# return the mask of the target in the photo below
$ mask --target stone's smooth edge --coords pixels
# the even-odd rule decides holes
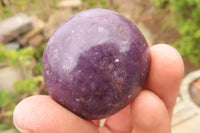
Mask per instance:
[[[127,35],[123,34],[124,36],[122,37],[127,37],[131,44],[141,44],[142,51],[146,49],[148,46],[144,37],[142,34],[135,26],[121,15],[120,20],[122,20],[119,24],[123,25],[123,22],[124,21],[129,23],[125,23],[124,25],[127,25],[121,29],[125,29],[128,27],[128,29],[133,29],[128,32],[125,33],[135,33],[130,35],[133,37],[125,36]],[[106,115],[107,114],[94,114],[93,116],[89,117],[83,112],[82,115],[74,109],[70,107],[69,108],[69,109],[75,111],[73,112],[87,119],[99,119],[107,117],[108,115],[112,115],[116,109],[112,110],[113,111]],[[66,106],[69,105],[67,102],[65,106],[65,104],[62,99],[58,99],[60,94],[64,94],[60,91],[61,93],[59,94],[57,90],[56,93],[55,92],[53,96],[51,92],[50,93],[56,101],[67,108]],[[102,9],[95,9],[99,11],[95,11],[92,16],[88,16],[90,15],[90,13],[86,13],[82,14],[79,13],[74,16],[81,17],[87,16],[91,17],[94,17],[94,13],[96,15],[102,15],[101,12]],[[59,40],[63,40],[62,39],[60,36],[62,32],[58,34],[59,33],[57,33],[59,29],[53,34],[60,37],[58,39],[52,38],[51,38],[50,42],[54,44],[59,44]],[[114,42],[111,41],[110,43],[113,43],[117,45],[119,44],[119,41],[123,44],[127,44],[129,46],[127,43],[121,42],[124,38],[120,40],[118,41],[116,41],[116,36],[111,36],[111,38]],[[128,52],[127,48],[124,50],[124,47],[122,49],[121,45],[119,45],[120,49],[119,48],[120,53],[124,53],[124,51]],[[119,18],[120,14],[119,13],[109,10],[106,11],[108,11],[112,14],[117,15]],[[117,21],[116,19],[110,19],[109,21],[111,24],[114,20]],[[95,44],[104,44],[104,42],[99,43],[95,41],[94,45]],[[74,31],[73,29],[69,31],[72,32],[74,35]],[[140,65],[143,65],[147,63],[147,61],[145,61],[145,62]],[[74,102],[69,100],[71,99],[66,100],[71,102],[69,103],[73,103]],[[87,21],[84,20],[83,22],[87,22],[86,24],[88,23],[88,19]],[[116,35],[121,37],[121,36],[123,32],[121,33],[120,31],[121,35]],[[55,40],[57,40],[57,42],[52,42]],[[139,81],[139,86],[141,83],[141,81]],[[105,20],[106,22],[107,20],[107,16]],[[136,54],[138,52],[132,52]],[[99,31],[99,32],[101,32],[101,28]],[[71,19],[70,19],[65,22],[67,22]],[[78,110],[81,110],[79,107]],[[129,37],[130,38],[132,39],[129,40]],[[90,42],[90,44],[94,44],[92,43]],[[50,44],[46,46],[48,47]],[[119,29],[117,30],[120,30],[120,26]],[[61,28],[64,29],[64,27]],[[141,41],[141,42],[139,41],[140,39]],[[50,52],[49,54],[52,52],[48,51]],[[57,69],[56,72],[58,72]],[[55,85],[54,83],[53,87]],[[105,109],[104,113],[106,111]],[[79,24],[74,24],[77,25]],[[69,26],[72,27],[74,26]],[[132,28],[129,27],[131,26]],[[119,32],[114,32],[117,33]],[[132,54],[131,55],[134,57]],[[143,55],[142,53],[141,56]],[[49,87],[51,88],[50,85]],[[105,10],[107,9],[103,9]],[[76,20],[75,18],[74,20]],[[97,28],[99,27],[95,27]],[[115,27],[114,29],[116,29]],[[91,41],[93,41],[92,39]],[[46,49],[48,49],[47,47]],[[54,55],[56,55],[55,53]],[[57,84],[56,86],[58,86]],[[70,86],[69,88],[71,88]],[[119,108],[118,106],[117,108]],[[72,19],[73,20],[73,17]],[[80,23],[80,20],[79,21]],[[68,28],[69,30],[69,27]],[[138,41],[140,42],[137,42]],[[140,54],[139,55],[140,57]],[[148,55],[149,57],[149,54]],[[149,60],[150,62],[150,59]],[[142,81],[143,83],[143,80]],[[115,112],[116,114],[116,111]]]
[[[3,39],[3,42],[10,41],[18,37],[19,35],[24,33],[32,29],[32,22],[30,18],[25,14],[21,13],[20,13],[18,14],[17,14],[9,18],[5,19],[1,21],[0,22],[0,37],[4,38]]]

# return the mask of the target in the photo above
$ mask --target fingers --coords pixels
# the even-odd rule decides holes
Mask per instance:
[[[23,100],[17,105],[14,111],[13,118],[13,120],[17,128],[23,133],[74,133],[96,133],[97,129],[92,122],[87,121],[82,119],[69,111],[58,104],[48,96],[43,96],[39,95],[41,96],[33,96]]]
[[[175,102],[176,102],[176,98],[178,94],[180,84],[183,74],[184,69],[182,59],[178,52],[175,49],[168,45],[161,44],[159,45],[155,45],[151,47],[151,66],[149,76],[149,78],[147,82],[146,88],[153,92],[160,97],[163,102],[165,105],[169,113],[170,118],[171,116]],[[106,124],[107,128],[102,128],[106,131],[108,127],[111,131],[118,132],[124,132],[122,133],[130,132],[131,127],[130,111],[129,106],[123,110],[107,119]]]
[[[113,132],[109,129],[106,127],[103,127],[99,128],[99,133],[115,133]]]
[[[105,128],[107,128],[114,133],[130,133],[131,129],[132,131],[131,116],[130,118],[131,114],[130,105],[129,105],[116,114],[112,115],[112,116],[107,118],[105,126],[107,127]]]
[[[143,90],[139,95],[134,101],[131,106],[132,112],[131,111],[132,117],[132,119],[133,129],[131,133],[170,133],[170,122],[169,115],[164,103],[163,102],[158,96],[151,92],[147,90]]]
[[[159,45],[155,45],[151,47],[151,61],[152,61],[146,88],[150,90],[156,94],[162,99],[166,106],[171,117],[173,110],[173,108],[176,102],[176,100],[179,90],[181,80],[183,75],[184,69],[183,62],[181,57],[179,53],[172,47],[168,45],[160,44]]]

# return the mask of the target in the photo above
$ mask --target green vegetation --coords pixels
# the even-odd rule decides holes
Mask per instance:
[[[16,99],[16,96],[10,93],[4,91],[0,91],[0,132],[5,129],[9,129],[8,128],[13,126],[12,122],[11,124],[12,117],[12,113],[15,106],[15,104],[13,104]]]
[[[34,93],[39,94],[39,92],[38,92],[39,90],[37,90],[41,82],[43,82],[43,77],[41,76],[35,76],[37,77],[27,78],[27,79],[23,81],[23,80],[16,81],[14,84],[15,91],[20,94],[24,94],[25,91],[26,93],[27,94],[32,94]]]
[[[6,49],[5,45],[0,44],[0,66],[8,65],[13,67],[17,67],[23,70],[26,76],[25,80],[16,81],[13,85],[15,92],[11,93],[4,91],[0,91],[0,132],[9,128],[13,128],[14,126],[12,121],[12,117],[13,111],[17,103],[24,98],[32,95],[43,94],[47,94],[44,83],[42,75],[42,65],[41,67],[42,55],[45,47],[45,43],[38,46],[40,47],[34,48],[29,46],[24,48],[20,48],[19,50],[15,50],[11,49],[10,50]],[[0,2],[0,20],[11,16],[19,12],[24,12],[30,15],[35,15],[39,16],[42,20],[47,20],[52,10],[57,10],[56,3],[62,0],[47,0],[43,1],[39,0],[9,0],[10,2],[3,6]],[[82,10],[90,8],[98,8],[96,7],[107,8],[117,10],[119,7],[119,5],[113,5],[111,0],[82,0],[83,3]]]
[[[10,65],[24,67],[31,67],[32,65],[32,56],[33,56],[35,52],[33,48],[32,47],[24,48],[26,49],[21,49],[17,51],[18,50],[6,50],[4,46],[5,45],[0,45],[0,61],[3,62],[3,61],[9,63]]]
[[[14,86],[15,93],[11,93],[4,91],[0,91],[0,132],[3,130],[10,128],[14,126],[12,122],[12,116],[13,110],[17,103],[23,99],[24,98],[32,95],[41,94],[47,94],[44,88],[44,82],[42,76],[42,68],[41,64],[42,54],[44,50],[45,45],[41,44],[39,48],[28,47],[23,49],[15,50],[6,50],[5,46],[4,45],[0,45],[0,65],[4,64],[9,65],[14,67],[18,67],[21,69],[23,69],[28,76],[25,80],[20,80],[15,82],[13,86]]]
[[[83,6],[82,4],[83,9],[96,8],[102,8],[109,9],[118,10],[119,6],[120,5],[113,4],[113,0],[82,0],[83,4]]]
[[[200,4],[199,0],[152,0],[158,8],[159,9],[169,9],[169,10],[174,16],[173,20],[176,22],[176,28],[179,33],[181,36],[173,45],[176,47],[185,59],[189,59],[190,61],[196,65],[199,65],[200,63],[200,17]]]

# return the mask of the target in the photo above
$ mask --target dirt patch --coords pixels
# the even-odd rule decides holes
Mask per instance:
[[[144,28],[146,28],[149,33],[146,34],[152,34],[148,36],[145,37],[149,40],[151,40],[150,42],[154,44],[159,43],[165,43],[169,44],[174,42],[179,36],[178,32],[173,28],[173,21],[171,21],[171,14],[166,10],[162,12],[158,12],[155,6],[155,5],[152,4],[150,0],[125,0],[127,1],[121,0],[114,0],[115,3],[119,5],[120,5],[119,12],[129,19],[138,26],[139,30],[142,24]],[[147,38],[150,37],[152,38]],[[167,22],[167,26],[166,24]]]

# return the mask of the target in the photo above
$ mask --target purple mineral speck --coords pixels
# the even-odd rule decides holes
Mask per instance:
[[[133,100],[141,90],[147,79],[150,65],[150,53],[148,44],[139,30],[128,20],[117,12],[104,9],[92,9],[84,11],[77,14],[62,24],[54,33],[47,44],[43,56],[42,61],[43,75],[47,89],[48,89],[49,93],[54,100],[69,110],[83,118],[88,119],[101,119],[109,116],[117,112],[133,101]]]

